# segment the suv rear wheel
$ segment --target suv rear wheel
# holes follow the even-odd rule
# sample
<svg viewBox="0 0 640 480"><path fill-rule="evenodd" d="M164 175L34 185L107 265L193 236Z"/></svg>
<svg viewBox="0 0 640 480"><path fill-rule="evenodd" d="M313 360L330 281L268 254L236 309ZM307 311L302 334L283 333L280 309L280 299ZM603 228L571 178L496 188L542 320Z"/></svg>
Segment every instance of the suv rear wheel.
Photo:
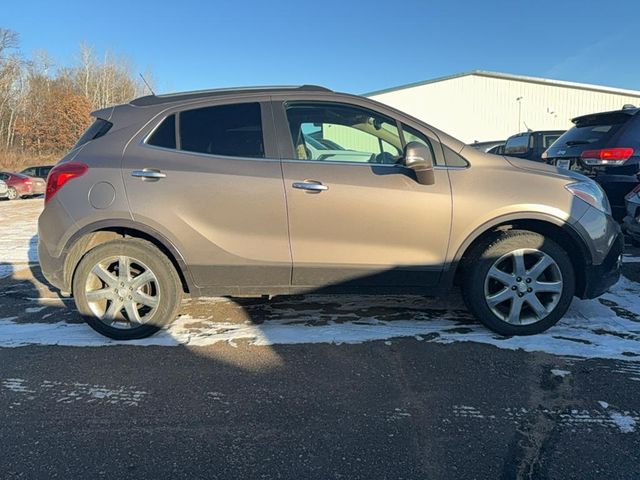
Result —
<svg viewBox="0 0 640 480"><path fill-rule="evenodd" d="M473 254L464 279L463 291L465 300L469 309L487 327L503 335L528 335L543 332L558 322L567 311L575 291L575 277L573 267L565 250L552 240L534 232L513 230L501 234L488 243L479 246Z"/></svg>
<svg viewBox="0 0 640 480"><path fill-rule="evenodd" d="M91 327L100 333L116 340L128 340L148 337L175 319L182 297L181 283L173 265L168 258L151 243L136 239L113 241L99 245L88 252L78 264L73 281L73 292L77 308Z"/></svg>

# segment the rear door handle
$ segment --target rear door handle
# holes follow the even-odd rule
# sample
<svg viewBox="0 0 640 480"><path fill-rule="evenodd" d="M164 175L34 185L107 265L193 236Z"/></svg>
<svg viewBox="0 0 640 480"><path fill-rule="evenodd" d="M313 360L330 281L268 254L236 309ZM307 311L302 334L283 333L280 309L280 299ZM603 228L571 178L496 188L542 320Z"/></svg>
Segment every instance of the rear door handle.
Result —
<svg viewBox="0 0 640 480"><path fill-rule="evenodd" d="M142 178L143 180L147 180L156 181L163 178L166 178L166 174L162 173L161 171L156 169L145 168L141 170L133 170L131 173L132 176L138 178Z"/></svg>
<svg viewBox="0 0 640 480"><path fill-rule="evenodd" d="M304 190L310 193L319 193L328 190L328 186L322 184L321 182L309 180L306 180L302 182L294 182L292 185L293 188L300 189Z"/></svg>

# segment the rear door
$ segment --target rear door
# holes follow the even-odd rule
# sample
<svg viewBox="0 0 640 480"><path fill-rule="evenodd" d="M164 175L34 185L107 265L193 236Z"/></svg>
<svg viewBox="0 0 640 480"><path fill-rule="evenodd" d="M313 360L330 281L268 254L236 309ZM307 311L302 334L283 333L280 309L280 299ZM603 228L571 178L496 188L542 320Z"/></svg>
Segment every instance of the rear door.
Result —
<svg viewBox="0 0 640 480"><path fill-rule="evenodd" d="M434 185L425 186L417 183L412 171L398 164L406 140L421 141L437 152L436 158L442 163L442 150L435 134L419 131L406 125L403 135L401 123L364 105L306 99L282 98L273 105L283 156L282 164L288 209L293 267L292 284L297 287L344 289L380 286L384 287L429 286L437 283L443 268L448 244L451 212L451 195L447 169L436 168ZM338 146L328 157L309 148L305 139L310 136L325 139Z"/></svg>
<svg viewBox="0 0 640 480"><path fill-rule="evenodd" d="M221 293L249 292L254 285L257 291L262 291L261 286L290 286L291 267L285 199L280 162L277 158L270 102L263 99L251 99L208 102L196 106L168 108L126 148L123 163L123 174L133 219L159 230L174 243L184 256L197 284Z"/></svg>

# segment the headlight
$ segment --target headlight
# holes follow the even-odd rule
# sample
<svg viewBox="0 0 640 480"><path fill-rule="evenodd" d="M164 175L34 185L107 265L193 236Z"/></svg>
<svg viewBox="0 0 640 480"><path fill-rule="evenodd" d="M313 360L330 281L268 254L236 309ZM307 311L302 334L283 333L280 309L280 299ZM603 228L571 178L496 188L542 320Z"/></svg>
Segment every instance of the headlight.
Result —
<svg viewBox="0 0 640 480"><path fill-rule="evenodd" d="M565 186L567 190L577 197L586 202L595 208L607 214L611 214L611 208L609 202L605 193L599 185L592 181L583 181L570 184Z"/></svg>

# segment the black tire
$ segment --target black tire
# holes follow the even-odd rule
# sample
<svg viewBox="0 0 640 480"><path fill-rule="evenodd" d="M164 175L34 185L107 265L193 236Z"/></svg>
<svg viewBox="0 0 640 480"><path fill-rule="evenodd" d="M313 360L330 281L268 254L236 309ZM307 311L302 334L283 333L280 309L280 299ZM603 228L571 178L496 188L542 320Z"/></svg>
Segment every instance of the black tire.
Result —
<svg viewBox="0 0 640 480"><path fill-rule="evenodd" d="M103 335L116 340L131 340L149 337L176 318L181 302L183 290L180 279L172 263L162 252L149 242L138 239L122 239L108 242L97 246L85 254L78 264L73 277L73 293L76 307L89 326ZM142 263L150 269L156 277L158 285L158 305L148 320L142 325L130 328L119 328L108 325L99 319L92 311L86 296L85 285L93 267L104 260L118 255L125 255Z"/></svg>
<svg viewBox="0 0 640 480"><path fill-rule="evenodd" d="M463 294L466 305L476 318L482 322L488 328L502 335L508 336L521 335L530 335L540 333L554 325L563 317L570 305L575 292L575 273L567 252L554 241L534 232L519 230L512 230L497 234L487 241L477 246L466 262L463 281ZM488 277L489 271L496 261L506 255L520 249L535 249L549 256L555 261L561 275L562 289L556 304L545 316L533 323L522 325L510 323L496 315L489 305L485 296L485 281Z"/></svg>

